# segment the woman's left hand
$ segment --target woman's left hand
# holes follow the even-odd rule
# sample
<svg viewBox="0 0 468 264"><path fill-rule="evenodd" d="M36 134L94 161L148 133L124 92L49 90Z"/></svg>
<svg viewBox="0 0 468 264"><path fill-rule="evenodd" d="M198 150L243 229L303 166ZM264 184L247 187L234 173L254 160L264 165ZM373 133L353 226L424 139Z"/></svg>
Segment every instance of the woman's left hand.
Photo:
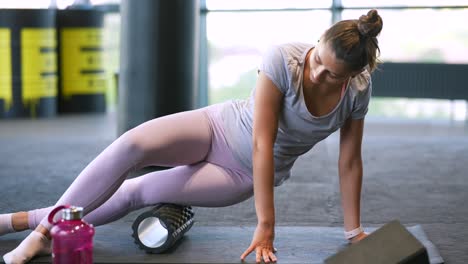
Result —
<svg viewBox="0 0 468 264"><path fill-rule="evenodd" d="M353 244L354 244L358 242L368 236L367 233L363 232L358 235L354 237L349 241Z"/></svg>

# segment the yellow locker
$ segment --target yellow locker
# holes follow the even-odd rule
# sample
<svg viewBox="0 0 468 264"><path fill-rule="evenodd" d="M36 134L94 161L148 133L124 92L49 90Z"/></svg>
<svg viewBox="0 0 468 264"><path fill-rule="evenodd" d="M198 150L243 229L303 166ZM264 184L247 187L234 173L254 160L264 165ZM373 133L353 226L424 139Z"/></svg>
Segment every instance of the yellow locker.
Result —
<svg viewBox="0 0 468 264"><path fill-rule="evenodd" d="M63 28L60 35L61 51L60 50L61 62L61 73L62 93L65 98L75 95L82 94L105 94L107 89L107 81L104 62L104 49L102 45L103 32L102 28Z"/></svg>
<svg viewBox="0 0 468 264"><path fill-rule="evenodd" d="M56 30L49 28L23 28L21 31L21 68L22 90L22 96L23 104L33 103L37 102L39 98L48 97L53 97L57 95L57 51Z"/></svg>
<svg viewBox="0 0 468 264"><path fill-rule="evenodd" d="M3 99L4 101L5 112L9 110L12 105L12 70L11 37L11 33L10 29L6 28L0 28L0 99Z"/></svg>

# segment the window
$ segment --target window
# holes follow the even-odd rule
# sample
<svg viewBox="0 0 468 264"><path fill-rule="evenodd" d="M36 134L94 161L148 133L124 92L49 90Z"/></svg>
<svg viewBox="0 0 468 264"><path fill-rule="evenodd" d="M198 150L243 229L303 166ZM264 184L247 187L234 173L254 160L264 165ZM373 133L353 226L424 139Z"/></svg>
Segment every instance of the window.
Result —
<svg viewBox="0 0 468 264"><path fill-rule="evenodd" d="M424 7L447 6L466 6L467 3L466 0L410 0L412 1L404 0L380 0L376 1L368 0L341 0L343 7L347 8L360 7L377 7L375 8L382 7Z"/></svg>
<svg viewBox="0 0 468 264"><path fill-rule="evenodd" d="M208 10L248 10L271 9L295 9L318 8L330 8L333 1L329 0L314 1L306 0L291 0L287 1L281 0L235 0L237 1L229 0L206 0L206 6Z"/></svg>
<svg viewBox="0 0 468 264"><path fill-rule="evenodd" d="M20 0L22 1L14 0L0 0L0 8L18 8L33 9L44 8L48 8L50 4L50 0Z"/></svg>
<svg viewBox="0 0 468 264"><path fill-rule="evenodd" d="M259 65L262 53L271 45L294 41L310 43L316 42L325 29L329 28L331 21L331 13L323 10L315 11L280 11L258 12L211 12L207 14L207 35L209 51L209 104L237 98L247 98L255 83L257 66Z"/></svg>
<svg viewBox="0 0 468 264"><path fill-rule="evenodd" d="M385 62L417 62L440 63L468 63L468 30L464 21L468 15L468 7L465 0L441 0L427 1L383 0L379 1L361 0L341 0L342 6L332 7L332 1L315 1L245 0L233 1L225 0L206 0L207 31L208 47L208 84L209 104L220 102L230 99L242 99L248 97L255 83L257 66L260 62L262 52L271 45L294 41L314 43L331 24L332 16L344 19L357 19L371 8L377 8L384 21L384 27L379 39L381 51L381 59ZM467 105L465 101L393 98L372 98L369 113L369 117L463 120L467 114Z"/></svg>
<svg viewBox="0 0 468 264"><path fill-rule="evenodd" d="M465 21L468 16L468 8L464 9L400 9L392 10L384 9L378 11L384 22L383 29L379 38L379 45L381 49L382 57L382 61L403 62L424 62L447 63L468 63L468 28ZM367 12L367 10L344 10L342 14L342 19L354 19Z"/></svg>

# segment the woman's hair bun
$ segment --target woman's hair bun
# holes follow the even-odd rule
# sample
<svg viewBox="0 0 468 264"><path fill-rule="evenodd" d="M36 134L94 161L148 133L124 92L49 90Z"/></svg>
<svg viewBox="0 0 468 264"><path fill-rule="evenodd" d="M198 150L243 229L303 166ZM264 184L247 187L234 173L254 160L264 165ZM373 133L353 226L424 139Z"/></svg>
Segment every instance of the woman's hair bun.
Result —
<svg viewBox="0 0 468 264"><path fill-rule="evenodd" d="M359 18L358 23L358 29L360 33L363 37L376 37L380 32L382 28L383 24L382 19L378 13L377 10L373 9L366 14L368 15L363 15Z"/></svg>

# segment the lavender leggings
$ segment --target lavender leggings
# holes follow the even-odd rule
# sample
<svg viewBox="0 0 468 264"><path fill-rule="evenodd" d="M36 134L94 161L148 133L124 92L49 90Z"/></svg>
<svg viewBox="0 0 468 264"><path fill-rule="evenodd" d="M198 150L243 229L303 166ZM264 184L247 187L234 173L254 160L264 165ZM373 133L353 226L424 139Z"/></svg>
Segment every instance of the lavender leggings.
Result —
<svg viewBox="0 0 468 264"><path fill-rule="evenodd" d="M84 207L85 220L96 226L114 221L135 210L158 203L171 203L204 207L220 207L235 204L245 200L253 195L252 175L235 160L225 140L220 113L222 105L218 104L199 109L166 116L146 122L122 135L93 160L79 175L58 201L56 205L69 204ZM54 206L29 211L29 227L33 230L39 223L48 229L52 228L45 218ZM175 167L167 170L152 172L136 178L125 180L129 172L151 165Z"/></svg>

